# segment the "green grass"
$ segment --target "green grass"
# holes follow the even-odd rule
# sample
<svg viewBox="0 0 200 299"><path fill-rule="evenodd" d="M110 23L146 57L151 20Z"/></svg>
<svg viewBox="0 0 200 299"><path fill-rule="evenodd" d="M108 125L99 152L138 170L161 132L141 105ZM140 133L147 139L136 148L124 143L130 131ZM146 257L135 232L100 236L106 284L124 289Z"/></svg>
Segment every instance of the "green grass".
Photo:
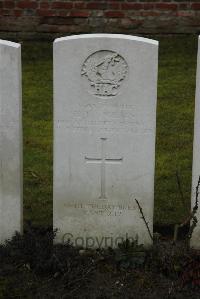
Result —
<svg viewBox="0 0 200 299"><path fill-rule="evenodd" d="M193 121L196 63L197 47L197 37L193 36L188 37L184 36L174 37L167 36L159 38L160 42L159 69L158 92L157 125L156 164L155 193L155 217L154 222L158 224L172 224L182 220L187 215L190 205L193 128ZM24 218L25 222L30 221L35 225L47 226L52 225L52 136L52 108L53 104L52 97L53 92L52 81L52 44L44 42L25 42L22 47L23 61L23 110L24 132ZM184 200L181 198L176 177L176 172L178 172L180 178L184 196Z"/></svg>
<svg viewBox="0 0 200 299"><path fill-rule="evenodd" d="M24 218L25 222L30 221L35 225L47 226L52 225L52 134L52 116L53 97L52 74L52 45L49 43L35 43L25 43L22 48L23 66L23 116L24 138Z"/></svg>
<svg viewBox="0 0 200 299"><path fill-rule="evenodd" d="M191 178L192 158L193 130L194 101L196 69L197 43L197 37L166 37L160 39L160 50L159 69L158 92L157 125L156 167L155 192L155 223L170 224L184 219L188 213L190 206ZM178 172L181 182L184 200L181 198L176 177L176 172Z"/></svg>

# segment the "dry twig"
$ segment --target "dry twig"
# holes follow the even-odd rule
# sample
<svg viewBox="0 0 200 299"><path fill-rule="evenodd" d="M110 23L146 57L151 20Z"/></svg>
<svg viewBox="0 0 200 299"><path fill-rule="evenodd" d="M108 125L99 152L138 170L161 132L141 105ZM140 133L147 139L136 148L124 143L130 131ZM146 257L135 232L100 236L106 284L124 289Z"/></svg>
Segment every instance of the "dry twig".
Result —
<svg viewBox="0 0 200 299"><path fill-rule="evenodd" d="M181 183L180 177L177 169L176 171L176 175L177 183L181 198L182 202L182 204L185 204L184 194L183 193Z"/></svg>
<svg viewBox="0 0 200 299"><path fill-rule="evenodd" d="M190 239L194 230L195 226L196 227L198 220L197 222L197 217L195 215L198 209L199 196L200 180L200 175L198 181L196 188L195 204L190 214L184 222L180 224L176 224L175 226L174 235L174 240L172 241L176 242L177 240L178 232L179 228L183 227L188 224L189 224L192 219L192 226L191 224L190 229L188 235L187 234L188 239Z"/></svg>
<svg viewBox="0 0 200 299"><path fill-rule="evenodd" d="M143 220L148 231L150 237L153 242L153 237L150 230L148 223L145 218L143 211L137 199L135 199L135 200L137 204L142 217L141 217Z"/></svg>

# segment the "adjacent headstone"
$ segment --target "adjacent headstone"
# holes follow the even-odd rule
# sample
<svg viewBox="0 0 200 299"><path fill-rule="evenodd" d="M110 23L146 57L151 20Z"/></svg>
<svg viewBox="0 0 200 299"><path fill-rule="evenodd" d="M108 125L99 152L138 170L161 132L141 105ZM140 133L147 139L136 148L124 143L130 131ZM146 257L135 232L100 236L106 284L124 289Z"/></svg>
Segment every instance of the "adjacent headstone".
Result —
<svg viewBox="0 0 200 299"><path fill-rule="evenodd" d="M158 41L133 36L105 34L92 34L60 38L54 41L54 228L58 229L56 241L63 242L70 239L73 244L85 247L114 247L126 239L137 239L146 246L150 245L152 241L135 200L137 199L152 233L153 227L155 143L156 119Z"/></svg>
<svg viewBox="0 0 200 299"><path fill-rule="evenodd" d="M193 161L192 180L192 185L191 206L191 210L196 204L196 189L198 182L200 174L200 38L199 36L198 47L197 68L196 86L195 107L194 131L193 153ZM196 216L198 221L196 226L192 234L191 242L190 242L192 247L196 249L200 249L200 199L197 212L195 216ZM198 195L197 200L199 197ZM199 191L200 193L200 188Z"/></svg>
<svg viewBox="0 0 200 299"><path fill-rule="evenodd" d="M14 43L8 41L0 40L0 243L12 237L16 231L21 232L22 230L22 131L21 98L21 48L20 44Z"/></svg>

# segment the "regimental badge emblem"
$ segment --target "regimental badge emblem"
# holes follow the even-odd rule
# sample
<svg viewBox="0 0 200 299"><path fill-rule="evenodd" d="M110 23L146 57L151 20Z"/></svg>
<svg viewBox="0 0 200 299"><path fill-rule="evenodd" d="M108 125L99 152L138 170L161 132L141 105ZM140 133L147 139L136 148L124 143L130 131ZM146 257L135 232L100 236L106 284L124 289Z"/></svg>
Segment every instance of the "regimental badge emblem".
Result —
<svg viewBox="0 0 200 299"><path fill-rule="evenodd" d="M81 73L82 76L87 79L87 83L89 87L88 91L92 94L99 97L111 97L116 96L119 90L122 83L128 74L128 66L124 58L116 52L112 51L105 50L101 50L94 53L88 57L85 61L82 66Z"/></svg>

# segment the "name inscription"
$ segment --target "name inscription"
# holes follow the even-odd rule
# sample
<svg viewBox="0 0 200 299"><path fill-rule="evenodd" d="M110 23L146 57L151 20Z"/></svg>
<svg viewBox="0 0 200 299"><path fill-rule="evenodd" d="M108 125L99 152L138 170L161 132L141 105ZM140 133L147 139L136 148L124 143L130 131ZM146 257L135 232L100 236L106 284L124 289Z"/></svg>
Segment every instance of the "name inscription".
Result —
<svg viewBox="0 0 200 299"><path fill-rule="evenodd" d="M59 119L57 122L57 127L62 127L79 131L89 130L102 131L112 132L113 131L123 131L137 133L142 134L149 133L153 132L153 128L145 126L142 115L141 116L138 112L136 116L134 105L122 104L108 105L104 105L97 103L92 104L79 104L74 106L74 109L69 112L65 119Z"/></svg>

